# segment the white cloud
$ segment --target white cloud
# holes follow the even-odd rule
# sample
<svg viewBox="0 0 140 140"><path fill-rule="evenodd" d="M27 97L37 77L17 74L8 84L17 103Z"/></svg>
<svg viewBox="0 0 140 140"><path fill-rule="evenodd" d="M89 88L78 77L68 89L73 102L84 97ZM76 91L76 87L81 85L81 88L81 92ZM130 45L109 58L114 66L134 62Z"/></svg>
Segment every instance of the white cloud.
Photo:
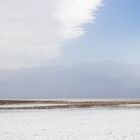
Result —
<svg viewBox="0 0 140 140"><path fill-rule="evenodd" d="M91 22L95 19L95 15L96 11L101 4L101 0L21 0L23 1L15 0L1 0L0 3L0 69L26 67L30 67L38 65L47 61L53 58L61 55L61 47L62 43L68 40L77 38L84 34L84 30L83 25L87 23Z"/></svg>

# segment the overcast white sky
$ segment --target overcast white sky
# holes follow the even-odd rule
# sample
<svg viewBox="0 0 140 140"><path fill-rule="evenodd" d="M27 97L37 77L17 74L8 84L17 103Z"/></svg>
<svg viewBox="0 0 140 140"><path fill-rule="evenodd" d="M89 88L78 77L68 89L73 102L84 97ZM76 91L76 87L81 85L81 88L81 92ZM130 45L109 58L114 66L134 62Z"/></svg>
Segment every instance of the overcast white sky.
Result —
<svg viewBox="0 0 140 140"><path fill-rule="evenodd" d="M79 37L84 34L84 25L87 23L93 22L96 16L96 13L101 4L101 0L21 0L23 1L15 0L1 0L0 3L0 69L11 69L23 67L29 67L36 66L48 61L48 60L62 55L63 51L62 44L70 40L75 39Z"/></svg>

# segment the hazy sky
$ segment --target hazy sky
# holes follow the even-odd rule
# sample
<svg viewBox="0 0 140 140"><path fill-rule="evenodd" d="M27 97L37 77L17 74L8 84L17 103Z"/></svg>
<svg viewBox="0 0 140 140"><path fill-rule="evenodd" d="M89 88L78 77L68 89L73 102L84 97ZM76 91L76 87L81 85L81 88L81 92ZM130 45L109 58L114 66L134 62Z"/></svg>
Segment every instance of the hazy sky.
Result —
<svg viewBox="0 0 140 140"><path fill-rule="evenodd" d="M78 38L83 35L85 31L84 26L85 24L93 22L96 16L96 12L102 3L101 0L41 0L21 0L23 1L15 0L2 0L0 3L0 68L2 69L9 68L30 67L34 66L39 65L51 59L62 55L62 45L69 40L72 40Z"/></svg>
<svg viewBox="0 0 140 140"><path fill-rule="evenodd" d="M43 63L56 64L68 64L88 62L107 61L116 61L130 63L140 63L140 57L139 53L140 51L140 43L139 39L140 35L140 7L139 9L140 1L138 0L58 0L21 0L23 1L15 0L2 0L0 3L0 69L7 69L25 67L30 67L45 64Z"/></svg>
<svg viewBox="0 0 140 140"><path fill-rule="evenodd" d="M127 63L140 64L140 0L20 0L0 0L0 93L0 98L38 98L73 97L84 97L88 98L93 97L140 97L140 65L128 65L122 63ZM45 67L51 64L62 64L65 66L61 66ZM66 65L78 63L81 65L76 65L66 66ZM1 70L2 69L19 69L14 71L10 70ZM116 61L120 63L108 62L102 62L104 61ZM41 66L36 68L31 68L34 66ZM94 64L88 64L89 61ZM21 69L23 68L30 68L28 69ZM100 62L102 63L94 63L95 62Z"/></svg>
<svg viewBox="0 0 140 140"><path fill-rule="evenodd" d="M95 23L96 24L88 24L85 29L86 30L86 34L82 37L72 42L69 42L69 44L64 46L70 46L68 47L64 47L64 51L63 56L52 62L59 63L75 63L108 61L114 61L126 63L134 63L140 64L140 54L139 56L140 48L140 10L139 5L140 7L140 1L138 0L104 0L103 2L103 6L99 9Z"/></svg>

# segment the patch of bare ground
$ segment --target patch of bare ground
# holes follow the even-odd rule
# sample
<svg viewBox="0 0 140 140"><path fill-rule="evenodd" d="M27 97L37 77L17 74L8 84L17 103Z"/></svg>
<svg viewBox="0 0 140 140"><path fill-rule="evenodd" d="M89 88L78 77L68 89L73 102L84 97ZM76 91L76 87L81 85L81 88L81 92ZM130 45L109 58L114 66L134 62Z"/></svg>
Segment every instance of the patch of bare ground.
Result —
<svg viewBox="0 0 140 140"><path fill-rule="evenodd" d="M88 101L78 100L46 100L0 100L0 109L54 109L71 108L84 108L101 107L114 107L126 105L140 105L140 100L92 100ZM15 105L17 106L14 106ZM24 106L25 105L27 106Z"/></svg>

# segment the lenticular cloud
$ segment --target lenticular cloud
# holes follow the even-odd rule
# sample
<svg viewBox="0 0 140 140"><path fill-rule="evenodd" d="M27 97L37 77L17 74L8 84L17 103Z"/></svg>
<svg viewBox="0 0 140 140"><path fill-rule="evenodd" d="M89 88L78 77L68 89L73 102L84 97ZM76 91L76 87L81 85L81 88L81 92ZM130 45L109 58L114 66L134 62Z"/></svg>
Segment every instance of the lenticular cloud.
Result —
<svg viewBox="0 0 140 140"><path fill-rule="evenodd" d="M61 47L62 43L72 39L75 39L79 37L84 34L84 29L83 25L92 22L95 18L95 14L97 10L101 4L101 0L21 0L23 1L15 0L4 0L0 2L0 69L7 69L23 67L30 67L38 65L47 61L53 58L61 55Z"/></svg>

